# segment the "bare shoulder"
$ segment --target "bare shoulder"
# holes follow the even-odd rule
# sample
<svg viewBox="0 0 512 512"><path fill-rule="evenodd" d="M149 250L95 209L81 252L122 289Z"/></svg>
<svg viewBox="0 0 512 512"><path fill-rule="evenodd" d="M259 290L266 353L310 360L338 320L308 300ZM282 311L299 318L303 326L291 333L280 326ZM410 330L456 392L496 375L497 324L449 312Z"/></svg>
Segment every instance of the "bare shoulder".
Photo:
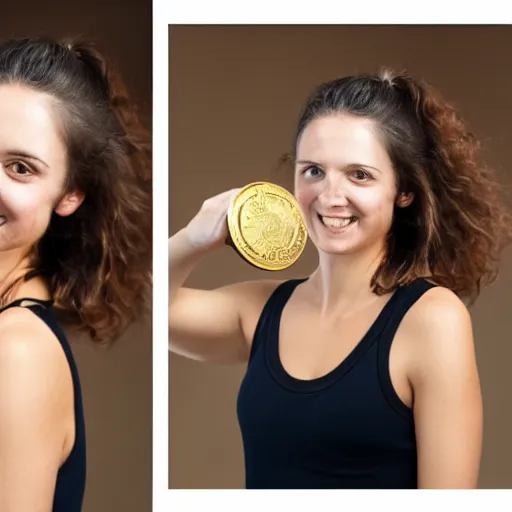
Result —
<svg viewBox="0 0 512 512"><path fill-rule="evenodd" d="M248 281L237 283L231 286L231 292L236 300L239 308L241 321L245 337L248 343L252 343L252 339L260 316L265 305L276 288L282 284L285 280L274 280L268 279L266 280L260 280Z"/></svg>
<svg viewBox="0 0 512 512"><path fill-rule="evenodd" d="M272 294L285 280L274 280L268 279L266 280L259 280L240 282L233 286L233 292L236 299L240 301L240 305L242 309L243 314L251 314L255 311L261 312L261 310Z"/></svg>
<svg viewBox="0 0 512 512"><path fill-rule="evenodd" d="M246 281L237 283L223 287L227 290L230 290L234 297L247 303L248 306L257 308L265 303L278 286L285 282L282 280L254 280L250 281Z"/></svg>
<svg viewBox="0 0 512 512"><path fill-rule="evenodd" d="M428 374L433 375L444 370L449 371L453 370L455 365L474 360L474 344L471 317L467 308L463 302L455 293L448 289L440 286L436 286L426 292L410 309L404 317L402 334L408 338L412 357L415 362L414 371L417 375L423 376Z"/></svg>
<svg viewBox="0 0 512 512"><path fill-rule="evenodd" d="M1 340L0 350L15 349L16 346L20 346L24 344L29 340L36 338L37 343L33 343L35 349L44 351L56 346L55 336L42 320L37 317L34 313L27 308L21 307L14 307L5 311L0 314L0 342Z"/></svg>
<svg viewBox="0 0 512 512"><path fill-rule="evenodd" d="M31 447L43 457L41 450L53 449L49 456L53 458L60 457L65 434L66 422L72 406L72 379L65 355L53 332L32 312L25 308L11 308L0 314L0 442L9 442L15 438L22 439L26 447Z"/></svg>
<svg viewBox="0 0 512 512"><path fill-rule="evenodd" d="M425 328L430 332L435 332L446 327L467 325L471 323L469 312L462 300L452 291L441 286L437 286L427 291L423 295L411 308L407 316L410 322L418 327Z"/></svg>
<svg viewBox="0 0 512 512"><path fill-rule="evenodd" d="M68 374L65 356L58 341L52 331L33 313L27 309L22 307L9 309L0 314L0 380L5 384L14 384L18 381L23 387L26 392L26 386L37 386L43 381L49 384L47 390L52 389L51 383L60 384L65 381Z"/></svg>
<svg viewBox="0 0 512 512"><path fill-rule="evenodd" d="M427 291L411 308L407 314L405 320L411 328L418 330L418 334L422 333L428 338L434 338L438 335L448 332L454 329L461 330L467 329L471 327L471 318L468 310L462 300L452 291L444 287L437 286Z"/></svg>
<svg viewBox="0 0 512 512"><path fill-rule="evenodd" d="M72 436L71 431L73 409L72 380L65 356L58 341L50 329L30 310L23 308L12 308L0 313L0 487L1 503L19 504L22 510L50 510L57 472L69 452Z"/></svg>

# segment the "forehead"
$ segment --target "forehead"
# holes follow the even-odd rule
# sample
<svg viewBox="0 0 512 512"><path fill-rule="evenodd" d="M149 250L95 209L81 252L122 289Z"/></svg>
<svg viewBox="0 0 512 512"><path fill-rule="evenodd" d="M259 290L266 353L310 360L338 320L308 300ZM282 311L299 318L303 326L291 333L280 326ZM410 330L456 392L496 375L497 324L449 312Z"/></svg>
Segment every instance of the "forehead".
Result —
<svg viewBox="0 0 512 512"><path fill-rule="evenodd" d="M390 166L391 164L386 149L377 132L375 122L368 119L346 115L332 115L317 118L307 124L300 137L297 144L297 159L310 160L327 165L346 165L352 163L359 163L377 167Z"/></svg>
<svg viewBox="0 0 512 512"><path fill-rule="evenodd" d="M1 84L0 89L0 151L8 151L13 149L26 151L46 161L55 159L59 152L64 151L64 145L59 134L54 111L50 98L45 94L19 84Z"/></svg>

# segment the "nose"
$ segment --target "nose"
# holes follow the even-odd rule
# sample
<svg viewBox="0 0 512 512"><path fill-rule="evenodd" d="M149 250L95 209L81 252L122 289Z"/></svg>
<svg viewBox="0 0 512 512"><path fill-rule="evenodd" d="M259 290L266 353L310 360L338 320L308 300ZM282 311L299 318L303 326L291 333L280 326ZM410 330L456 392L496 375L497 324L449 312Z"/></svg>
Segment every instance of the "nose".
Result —
<svg viewBox="0 0 512 512"><path fill-rule="evenodd" d="M319 197L324 205L329 208L345 207L349 204L348 195L348 186L341 173L328 173L322 183L323 189L319 196Z"/></svg>

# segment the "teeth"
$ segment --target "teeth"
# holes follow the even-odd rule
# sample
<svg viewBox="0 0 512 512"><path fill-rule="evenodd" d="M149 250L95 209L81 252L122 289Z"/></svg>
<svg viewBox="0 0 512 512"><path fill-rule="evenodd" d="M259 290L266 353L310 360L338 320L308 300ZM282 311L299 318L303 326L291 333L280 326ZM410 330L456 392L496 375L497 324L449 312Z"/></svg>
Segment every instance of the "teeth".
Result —
<svg viewBox="0 0 512 512"><path fill-rule="evenodd" d="M354 217L346 218L345 218L320 217L325 225L329 227L340 228L342 228L348 226L354 219Z"/></svg>

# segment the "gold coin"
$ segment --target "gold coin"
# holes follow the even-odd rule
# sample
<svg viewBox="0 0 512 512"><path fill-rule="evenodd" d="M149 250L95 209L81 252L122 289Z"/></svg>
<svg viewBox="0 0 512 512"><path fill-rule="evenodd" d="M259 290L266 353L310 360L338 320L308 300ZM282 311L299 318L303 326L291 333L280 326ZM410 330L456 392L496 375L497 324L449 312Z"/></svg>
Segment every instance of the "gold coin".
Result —
<svg viewBox="0 0 512 512"><path fill-rule="evenodd" d="M241 190L232 202L228 211L227 220L230 238L228 242L242 258L254 266L263 270L276 271L288 268L296 262L302 253L307 241L307 231L299 208L294 196L285 189L275 184L264 182L256 182L248 185Z"/></svg>

